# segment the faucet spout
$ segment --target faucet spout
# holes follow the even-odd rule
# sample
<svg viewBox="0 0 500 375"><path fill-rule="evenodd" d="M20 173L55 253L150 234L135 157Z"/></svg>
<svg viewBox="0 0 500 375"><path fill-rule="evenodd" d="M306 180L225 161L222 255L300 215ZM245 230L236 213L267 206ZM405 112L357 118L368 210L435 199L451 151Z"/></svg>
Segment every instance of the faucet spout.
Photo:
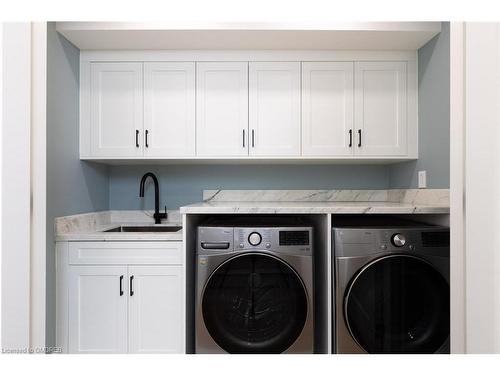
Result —
<svg viewBox="0 0 500 375"><path fill-rule="evenodd" d="M144 197L144 186L146 181L148 177L151 177L153 181L154 185L155 193L155 212L154 214L155 224L160 224L162 219L167 217L166 207L165 212L160 214L159 209L159 185L157 177L152 173L148 172L142 176L140 183L140 188L139 195L140 197Z"/></svg>

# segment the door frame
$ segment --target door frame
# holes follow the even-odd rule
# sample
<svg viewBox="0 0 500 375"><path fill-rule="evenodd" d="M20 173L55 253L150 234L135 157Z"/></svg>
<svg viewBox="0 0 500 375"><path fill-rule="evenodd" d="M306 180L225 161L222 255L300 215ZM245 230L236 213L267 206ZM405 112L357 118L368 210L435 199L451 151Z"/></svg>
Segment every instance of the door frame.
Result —
<svg viewBox="0 0 500 375"><path fill-rule="evenodd" d="M451 353L466 353L466 318L465 313L466 305L465 284L465 207L464 203L465 195L464 183L465 177L465 58L465 47L464 43L465 31L465 22L450 22L450 29L450 250L450 309L451 313L450 344Z"/></svg>
<svg viewBox="0 0 500 375"><path fill-rule="evenodd" d="M2 254L2 322L1 343L3 349L16 351L41 353L45 352L46 275L46 92L47 34L47 22L42 22L1 23L2 32L1 53L3 62L2 71L2 108L10 109L1 113L2 119L2 194L1 198L2 212L1 230Z"/></svg>

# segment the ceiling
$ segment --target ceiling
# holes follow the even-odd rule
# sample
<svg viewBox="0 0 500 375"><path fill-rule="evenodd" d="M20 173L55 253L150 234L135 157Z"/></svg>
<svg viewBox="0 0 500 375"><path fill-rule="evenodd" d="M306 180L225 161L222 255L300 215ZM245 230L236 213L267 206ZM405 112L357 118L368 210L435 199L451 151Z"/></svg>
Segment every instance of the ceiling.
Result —
<svg viewBox="0 0 500 375"><path fill-rule="evenodd" d="M56 30L81 50L219 50L232 49L255 50L417 50L441 31L441 22L360 22L356 23L306 24L291 23L287 24L256 23L248 24L174 24L114 22L56 22Z"/></svg>

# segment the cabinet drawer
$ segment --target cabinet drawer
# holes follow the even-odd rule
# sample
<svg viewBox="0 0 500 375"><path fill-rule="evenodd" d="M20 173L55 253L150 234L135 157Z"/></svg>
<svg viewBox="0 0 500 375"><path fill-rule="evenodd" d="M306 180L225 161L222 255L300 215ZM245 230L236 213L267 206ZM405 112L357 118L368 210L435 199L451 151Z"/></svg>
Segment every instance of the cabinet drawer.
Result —
<svg viewBox="0 0 500 375"><path fill-rule="evenodd" d="M178 241L170 241L166 242L69 242L69 264L176 264L178 265L183 264L182 247L182 242Z"/></svg>

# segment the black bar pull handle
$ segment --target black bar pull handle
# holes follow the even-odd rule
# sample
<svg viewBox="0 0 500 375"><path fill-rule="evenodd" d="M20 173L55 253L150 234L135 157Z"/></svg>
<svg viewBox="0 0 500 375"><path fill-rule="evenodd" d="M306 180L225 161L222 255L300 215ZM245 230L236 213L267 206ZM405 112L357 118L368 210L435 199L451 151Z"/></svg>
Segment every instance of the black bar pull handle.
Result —
<svg viewBox="0 0 500 375"><path fill-rule="evenodd" d="M147 129L145 132L145 147L147 148L149 147L148 140L148 136L149 132Z"/></svg>
<svg viewBox="0 0 500 375"><path fill-rule="evenodd" d="M139 142L138 138L139 134L139 130L136 129L136 136L135 134L136 145L137 149L139 146Z"/></svg>
<svg viewBox="0 0 500 375"><path fill-rule="evenodd" d="M118 295L123 296L124 292L123 291L123 280L124 276L122 274L119 279L120 292L119 292L120 294Z"/></svg>
<svg viewBox="0 0 500 375"><path fill-rule="evenodd" d="M362 130L360 129L358 129L358 147L361 147L362 145Z"/></svg>
<svg viewBox="0 0 500 375"><path fill-rule="evenodd" d="M352 147L352 129L350 129L349 132L349 147Z"/></svg>
<svg viewBox="0 0 500 375"><path fill-rule="evenodd" d="M255 147L255 131L256 130L252 129L252 147Z"/></svg>
<svg viewBox="0 0 500 375"><path fill-rule="evenodd" d="M245 148L245 129L243 129L243 133L242 131L243 135L242 137L243 141L243 148Z"/></svg>
<svg viewBox="0 0 500 375"><path fill-rule="evenodd" d="M133 282L134 276L132 276L134 275L130 276L130 296L133 296L134 295L133 286Z"/></svg>

